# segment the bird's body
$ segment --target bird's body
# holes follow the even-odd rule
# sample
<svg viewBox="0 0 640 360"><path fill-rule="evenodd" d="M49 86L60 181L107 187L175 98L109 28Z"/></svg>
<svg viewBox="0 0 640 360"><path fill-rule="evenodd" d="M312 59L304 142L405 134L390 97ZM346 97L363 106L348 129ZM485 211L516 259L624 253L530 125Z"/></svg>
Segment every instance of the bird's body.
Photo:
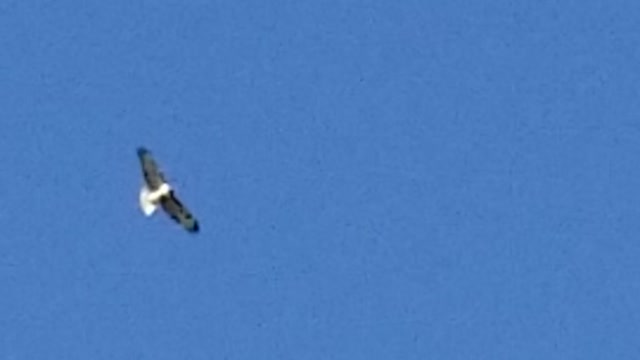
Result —
<svg viewBox="0 0 640 360"><path fill-rule="evenodd" d="M151 216L160 207L174 220L182 225L188 231L194 233L199 232L199 223L182 203L177 198L173 189L165 180L163 175L149 151L144 148L138 148L138 156L140 160L144 178L144 185L141 187L139 200L141 209L146 216Z"/></svg>
<svg viewBox="0 0 640 360"><path fill-rule="evenodd" d="M140 192L140 205L143 212L147 216L151 216L157 209L161 198L170 194L171 188L167 183L163 183L158 189L154 190L150 190L146 184L143 185Z"/></svg>

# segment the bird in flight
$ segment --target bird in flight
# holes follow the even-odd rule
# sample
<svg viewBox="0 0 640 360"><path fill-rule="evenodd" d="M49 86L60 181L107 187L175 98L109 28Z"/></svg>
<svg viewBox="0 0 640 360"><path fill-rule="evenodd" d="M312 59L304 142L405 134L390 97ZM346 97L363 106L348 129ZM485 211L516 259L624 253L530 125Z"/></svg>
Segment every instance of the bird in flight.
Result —
<svg viewBox="0 0 640 360"><path fill-rule="evenodd" d="M188 232L193 233L199 232L199 223L186 207L178 200L173 189L166 181L156 162L149 151L143 147L138 147L137 152L140 161L144 179L144 183L140 192L140 206L143 213L147 216L152 216L159 206L175 221L183 226Z"/></svg>

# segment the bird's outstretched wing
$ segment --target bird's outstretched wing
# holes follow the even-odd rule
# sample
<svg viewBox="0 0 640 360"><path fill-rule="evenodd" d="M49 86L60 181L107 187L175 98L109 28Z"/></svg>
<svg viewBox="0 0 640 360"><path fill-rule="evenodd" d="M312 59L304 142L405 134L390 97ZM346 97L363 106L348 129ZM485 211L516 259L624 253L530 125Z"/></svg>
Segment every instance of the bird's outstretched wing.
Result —
<svg viewBox="0 0 640 360"><path fill-rule="evenodd" d="M197 233L199 230L199 226L198 222L190 212L176 197L173 190L169 194L160 198L160 203L165 212L175 221L182 225L186 230L192 233Z"/></svg>
<svg viewBox="0 0 640 360"><path fill-rule="evenodd" d="M153 191L159 188L165 181L164 176L160 170L157 164L153 158L148 150L140 146L137 150L138 157L139 157L145 181L149 189Z"/></svg>

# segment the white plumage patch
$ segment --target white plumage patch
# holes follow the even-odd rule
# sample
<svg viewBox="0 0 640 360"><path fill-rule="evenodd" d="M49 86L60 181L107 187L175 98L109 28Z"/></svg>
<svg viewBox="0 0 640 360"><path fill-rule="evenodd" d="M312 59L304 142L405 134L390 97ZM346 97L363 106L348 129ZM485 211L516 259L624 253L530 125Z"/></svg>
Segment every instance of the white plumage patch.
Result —
<svg viewBox="0 0 640 360"><path fill-rule="evenodd" d="M150 191L146 184L142 186L140 193L140 206L142 211L146 216L150 216L156 211L158 207L158 203L161 197L170 194L171 188L167 183L163 183L158 189L154 191Z"/></svg>

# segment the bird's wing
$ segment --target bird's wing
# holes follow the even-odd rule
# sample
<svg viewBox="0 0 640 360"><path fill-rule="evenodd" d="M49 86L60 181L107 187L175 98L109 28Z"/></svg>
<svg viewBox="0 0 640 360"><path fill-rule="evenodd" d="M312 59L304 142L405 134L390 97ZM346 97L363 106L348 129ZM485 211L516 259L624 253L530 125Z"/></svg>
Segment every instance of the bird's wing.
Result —
<svg viewBox="0 0 640 360"><path fill-rule="evenodd" d="M199 226L198 222L185 206L176 198L174 193L172 190L169 194L160 198L160 203L165 212L175 221L182 225L186 230L190 232L195 233L199 231Z"/></svg>
<svg viewBox="0 0 640 360"><path fill-rule="evenodd" d="M138 157L139 157L145 181L148 187L151 191L158 189L165 181L164 176L160 170L157 164L147 149L141 147L137 149Z"/></svg>

